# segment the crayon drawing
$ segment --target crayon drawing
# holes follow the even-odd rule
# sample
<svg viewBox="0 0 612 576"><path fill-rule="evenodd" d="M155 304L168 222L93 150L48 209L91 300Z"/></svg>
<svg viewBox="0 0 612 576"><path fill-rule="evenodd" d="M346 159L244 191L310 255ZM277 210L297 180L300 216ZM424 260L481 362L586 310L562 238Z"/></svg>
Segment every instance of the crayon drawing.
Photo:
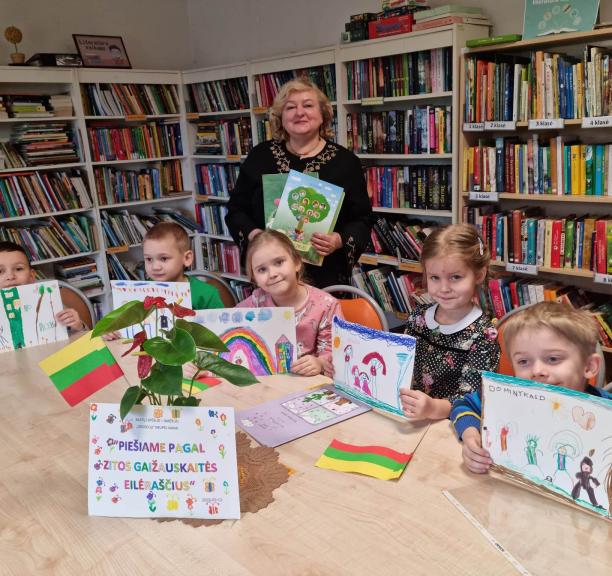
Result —
<svg viewBox="0 0 612 576"><path fill-rule="evenodd" d="M403 415L398 392L401 387L410 388L413 374L416 341L414 337L375 330L334 317L332 335L333 366L335 371L334 382L337 388L371 406L399 415Z"/></svg>
<svg viewBox="0 0 612 576"><path fill-rule="evenodd" d="M56 322L55 314L62 310L62 302L57 281L47 281L10 288L0 289L2 304L0 312L0 352L18 349L68 339L67 329Z"/></svg>
<svg viewBox="0 0 612 576"><path fill-rule="evenodd" d="M573 390L485 372L483 376L483 418L482 422L483 444L491 454L495 469L520 483L529 485L542 493L555 495L559 499L610 519L612 512L612 401Z"/></svg>
<svg viewBox="0 0 612 576"><path fill-rule="evenodd" d="M295 320L293 308L273 307L271 308L247 308L215 309L199 311L193 321L198 322L218 335L228 348L229 352L220 353L221 357L233 363L247 367L256 376L290 372L291 362L295 359L297 350L296 339Z"/></svg>
<svg viewBox="0 0 612 576"><path fill-rule="evenodd" d="M187 308L191 308L191 299L190 284L186 282L164 282L112 280L111 285L114 309L115 309L130 301L135 300L143 301L146 296L157 297L163 297L167 303L178 303ZM159 310L149 316L144 323L145 329L149 338L156 336L160 330L169 330L172 326L172 314L167 310ZM141 330L138 324L119 331L124 338L133 338L134 334Z"/></svg>

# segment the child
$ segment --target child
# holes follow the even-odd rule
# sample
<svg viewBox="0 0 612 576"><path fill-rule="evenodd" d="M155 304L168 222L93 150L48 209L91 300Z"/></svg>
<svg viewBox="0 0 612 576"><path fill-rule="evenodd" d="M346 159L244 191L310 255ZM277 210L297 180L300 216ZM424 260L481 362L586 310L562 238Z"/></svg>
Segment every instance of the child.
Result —
<svg viewBox="0 0 612 576"><path fill-rule="evenodd" d="M541 302L518 312L508 318L504 325L504 341L517 377L571 389L606 398L612 398L612 394L587 384L586 379L595 377L599 371L602 359L596 352L598 333L594 319L587 311L575 309L568 305L552 302ZM481 398L478 390L453 403L450 418L459 439L463 441L463 460L470 471L477 473L487 472L492 462L488 451L482 447L480 432Z"/></svg>
<svg viewBox="0 0 612 576"><path fill-rule="evenodd" d="M399 389L402 407L406 416L416 418L442 419L448 417L453 401L469 392L479 388L481 380L480 370L496 370L500 353L496 339L497 333L490 320L474 302L476 287L486 279L490 257L489 252L472 225L459 224L437 228L427 237L422 250L421 261L429 295L436 303L429 306L418 306L409 317L405 332L417 338L413 384L411 389Z"/></svg>
<svg viewBox="0 0 612 576"><path fill-rule="evenodd" d="M190 248L189 237L181 226L172 222L161 222L149 229L145 235L143 242L143 249L146 275L152 280L163 282L189 282L191 291L191 307L195 310L218 308L223 308L224 306L218 291L213 285L204 282L192 276L187 277L183 271L193 263L193 253Z"/></svg>
<svg viewBox="0 0 612 576"><path fill-rule="evenodd" d="M246 255L247 270L252 281L258 286L250 297L240 303L237 307L261 307L286 306L295 308L298 359L291 365L291 371L299 375L310 376L319 374L328 366L331 356L331 338L332 320L334 315L342 317L339 302L329 294L302 281L303 263L292 243L284 234L274 230L265 230L257 235L249 244Z"/></svg>
<svg viewBox="0 0 612 576"><path fill-rule="evenodd" d="M28 257L24 249L20 246L12 242L4 241L0 243L0 288L10 288L29 284L35 282L35 271L31 267ZM75 331L89 329L81 319L77 311L72 308L65 308L55 315L56 320L62 325Z"/></svg>

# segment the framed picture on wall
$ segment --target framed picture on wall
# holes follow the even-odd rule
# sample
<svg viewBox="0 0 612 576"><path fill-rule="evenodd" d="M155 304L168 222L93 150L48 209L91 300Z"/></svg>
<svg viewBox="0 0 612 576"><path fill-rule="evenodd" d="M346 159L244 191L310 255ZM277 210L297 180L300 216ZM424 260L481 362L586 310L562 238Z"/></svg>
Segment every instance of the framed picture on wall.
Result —
<svg viewBox="0 0 612 576"><path fill-rule="evenodd" d="M121 37L117 36L105 36L73 34L73 38L77 49L85 67L124 68L132 68L131 64Z"/></svg>

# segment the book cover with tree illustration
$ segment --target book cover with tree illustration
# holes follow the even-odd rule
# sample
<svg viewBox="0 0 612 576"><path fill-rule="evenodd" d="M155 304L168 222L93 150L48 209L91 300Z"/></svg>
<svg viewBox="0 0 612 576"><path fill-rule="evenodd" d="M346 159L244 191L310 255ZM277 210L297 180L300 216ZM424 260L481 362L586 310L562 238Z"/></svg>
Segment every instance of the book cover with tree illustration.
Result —
<svg viewBox="0 0 612 576"><path fill-rule="evenodd" d="M318 254L312 245L310 240L314 232L329 233L333 231L345 193L342 188L330 183L296 171L290 170L276 213L268 226L285 234L291 239L296 249L305 261L320 266L324 258Z"/></svg>
<svg viewBox="0 0 612 576"><path fill-rule="evenodd" d="M281 197L288 178L289 173L275 173L273 174L266 174L262 175L263 198L264 204L264 219L266 227L269 227L273 220L280 202ZM310 177L318 178L318 172L307 172Z"/></svg>

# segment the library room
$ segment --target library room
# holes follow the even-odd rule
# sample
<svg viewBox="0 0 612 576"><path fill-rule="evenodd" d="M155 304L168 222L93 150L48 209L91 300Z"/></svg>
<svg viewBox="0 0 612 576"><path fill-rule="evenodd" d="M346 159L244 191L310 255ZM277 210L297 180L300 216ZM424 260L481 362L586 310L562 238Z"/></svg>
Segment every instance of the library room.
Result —
<svg viewBox="0 0 612 576"><path fill-rule="evenodd" d="M54 0L0 0L0 358L0 461L1 575L101 574L305 575L609 575L612 570L612 0L308 0Z"/></svg>

